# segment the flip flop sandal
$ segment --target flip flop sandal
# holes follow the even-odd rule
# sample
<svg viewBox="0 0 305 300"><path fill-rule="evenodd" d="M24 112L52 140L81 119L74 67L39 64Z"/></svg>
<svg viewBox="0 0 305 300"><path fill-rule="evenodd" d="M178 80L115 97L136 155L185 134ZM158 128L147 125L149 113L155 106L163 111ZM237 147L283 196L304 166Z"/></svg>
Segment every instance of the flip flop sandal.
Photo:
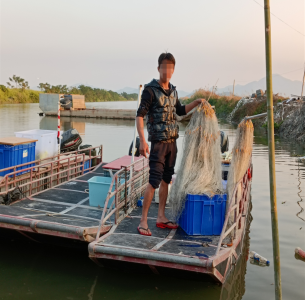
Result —
<svg viewBox="0 0 305 300"><path fill-rule="evenodd" d="M179 225L175 225L174 226L174 222L170 221L163 223L156 223L156 226L159 228L166 229L164 228L172 229L176 229L180 226ZM173 225L169 225L169 223L173 224Z"/></svg>
<svg viewBox="0 0 305 300"><path fill-rule="evenodd" d="M151 233L148 232L149 228L146 228L146 229L142 227L137 227L138 231L141 235L147 236L151 236ZM141 232L140 230L143 230L147 232L146 234Z"/></svg>

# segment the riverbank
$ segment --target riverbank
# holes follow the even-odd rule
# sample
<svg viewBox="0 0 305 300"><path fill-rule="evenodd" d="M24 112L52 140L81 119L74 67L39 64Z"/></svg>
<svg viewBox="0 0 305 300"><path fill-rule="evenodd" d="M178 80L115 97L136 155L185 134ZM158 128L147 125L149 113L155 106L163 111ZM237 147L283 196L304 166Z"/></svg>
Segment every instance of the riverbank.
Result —
<svg viewBox="0 0 305 300"><path fill-rule="evenodd" d="M65 90L63 89L57 89L49 90L48 93L71 94L76 94L85 95L85 102L102 102L125 101L132 101L137 100L137 94L129 94L125 93L119 94L115 92L106 90L93 88L81 85L77 88L73 88ZM47 92L41 91L27 89L13 88L7 88L3 85L0 85L0 104L30 103L39 103L39 94Z"/></svg>
<svg viewBox="0 0 305 300"><path fill-rule="evenodd" d="M25 89L27 90L4 88L6 87L2 86L0 88L0 104L4 104L25 103L38 103L39 101L39 96L40 92L39 91L31 90Z"/></svg>
<svg viewBox="0 0 305 300"><path fill-rule="evenodd" d="M209 98L209 103L213 106L215 106L216 113L218 117L225 117L229 115L233 110L237 104L241 97L237 96L224 96L218 95L214 93L214 94L210 96L210 91L203 89L199 89L195 91L195 92L192 96L186 99L182 100L183 104L188 104L197 99L200 98L208 99Z"/></svg>
<svg viewBox="0 0 305 300"><path fill-rule="evenodd" d="M282 138L288 140L293 140L300 143L305 143L305 105L304 101L293 99L289 100L276 94L273 96L274 106L274 131ZM239 124L243 118L267 112L267 99L266 94L260 97L254 98L245 97L245 98L229 96L222 96L214 94L210 98L209 103L214 106L217 116L225 119L232 123ZM184 105L190 103L198 98L202 98L209 99L210 92L201 88L195 92L191 97L183 100ZM254 126L257 128L263 128L267 129L267 117L253 120Z"/></svg>

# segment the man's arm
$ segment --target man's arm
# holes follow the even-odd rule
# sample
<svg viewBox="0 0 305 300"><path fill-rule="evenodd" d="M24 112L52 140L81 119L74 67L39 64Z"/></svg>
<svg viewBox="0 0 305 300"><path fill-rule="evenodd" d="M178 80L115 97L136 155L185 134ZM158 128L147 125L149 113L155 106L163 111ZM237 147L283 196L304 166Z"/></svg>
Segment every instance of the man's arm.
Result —
<svg viewBox="0 0 305 300"><path fill-rule="evenodd" d="M178 92L177 94L176 110L176 114L179 116L182 116L187 114L189 112L195 107L202 103L206 99L197 99L195 100L191 103L187 105L181 105L181 103L178 98Z"/></svg>
<svg viewBox="0 0 305 300"><path fill-rule="evenodd" d="M194 108L199 105L206 100L204 99L197 99L192 102L186 105L185 104L185 108L186 114L192 110Z"/></svg>
<svg viewBox="0 0 305 300"><path fill-rule="evenodd" d="M137 129L139 135L140 141L140 148L139 150L141 155L147 157L146 153L150 154L148 145L146 142L144 132L144 118L147 113L148 112L152 102L152 96L147 89L144 89L141 98L141 102L138 110L136 119Z"/></svg>
<svg viewBox="0 0 305 300"><path fill-rule="evenodd" d="M144 121L143 117L136 117L137 129L139 135L140 141L140 148L139 150L141 155L145 156L147 158L146 153L150 154L149 147L145 139L144 132Z"/></svg>

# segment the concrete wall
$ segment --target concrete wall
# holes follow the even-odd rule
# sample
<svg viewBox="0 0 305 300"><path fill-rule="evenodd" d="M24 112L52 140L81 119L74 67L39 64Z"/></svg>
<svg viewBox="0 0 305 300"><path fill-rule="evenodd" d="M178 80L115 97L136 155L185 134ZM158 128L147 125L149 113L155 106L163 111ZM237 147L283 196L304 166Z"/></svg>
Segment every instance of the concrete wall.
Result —
<svg viewBox="0 0 305 300"><path fill-rule="evenodd" d="M40 94L39 97L39 106L41 110L45 113L48 113L57 115L58 107L58 103L60 98L60 94Z"/></svg>

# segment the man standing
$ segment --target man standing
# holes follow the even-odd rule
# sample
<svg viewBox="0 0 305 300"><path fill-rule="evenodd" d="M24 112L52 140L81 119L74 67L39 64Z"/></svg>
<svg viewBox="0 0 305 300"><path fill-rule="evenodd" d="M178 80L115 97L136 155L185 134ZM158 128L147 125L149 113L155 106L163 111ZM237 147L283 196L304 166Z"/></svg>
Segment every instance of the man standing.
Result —
<svg viewBox="0 0 305 300"><path fill-rule="evenodd" d="M176 87L171 84L170 80L174 72L175 64L175 59L173 55L169 53L163 53L159 56L158 63L158 71L160 75L159 80L153 79L150 83L146 84L142 94L141 102L137 114L137 128L140 139L140 153L146 157L150 153L149 160L149 182L145 191L143 204L142 217L138 228L139 234L150 236L151 233L148 227L147 220L148 211L152 201L155 190L160 184L159 193L159 206L156 226L160 228L169 228L174 229L179 226L173 222L168 220L165 215L165 209L168 192L168 186L174 173L174 168L176 161L177 152L176 139L180 136L178 135L179 127L177 124L175 113L180 116L185 115L195 107L201 103L205 99L198 99L187 105L183 106L178 99ZM147 113L147 119L148 141L151 141L151 151L146 141L144 135L144 118Z"/></svg>

